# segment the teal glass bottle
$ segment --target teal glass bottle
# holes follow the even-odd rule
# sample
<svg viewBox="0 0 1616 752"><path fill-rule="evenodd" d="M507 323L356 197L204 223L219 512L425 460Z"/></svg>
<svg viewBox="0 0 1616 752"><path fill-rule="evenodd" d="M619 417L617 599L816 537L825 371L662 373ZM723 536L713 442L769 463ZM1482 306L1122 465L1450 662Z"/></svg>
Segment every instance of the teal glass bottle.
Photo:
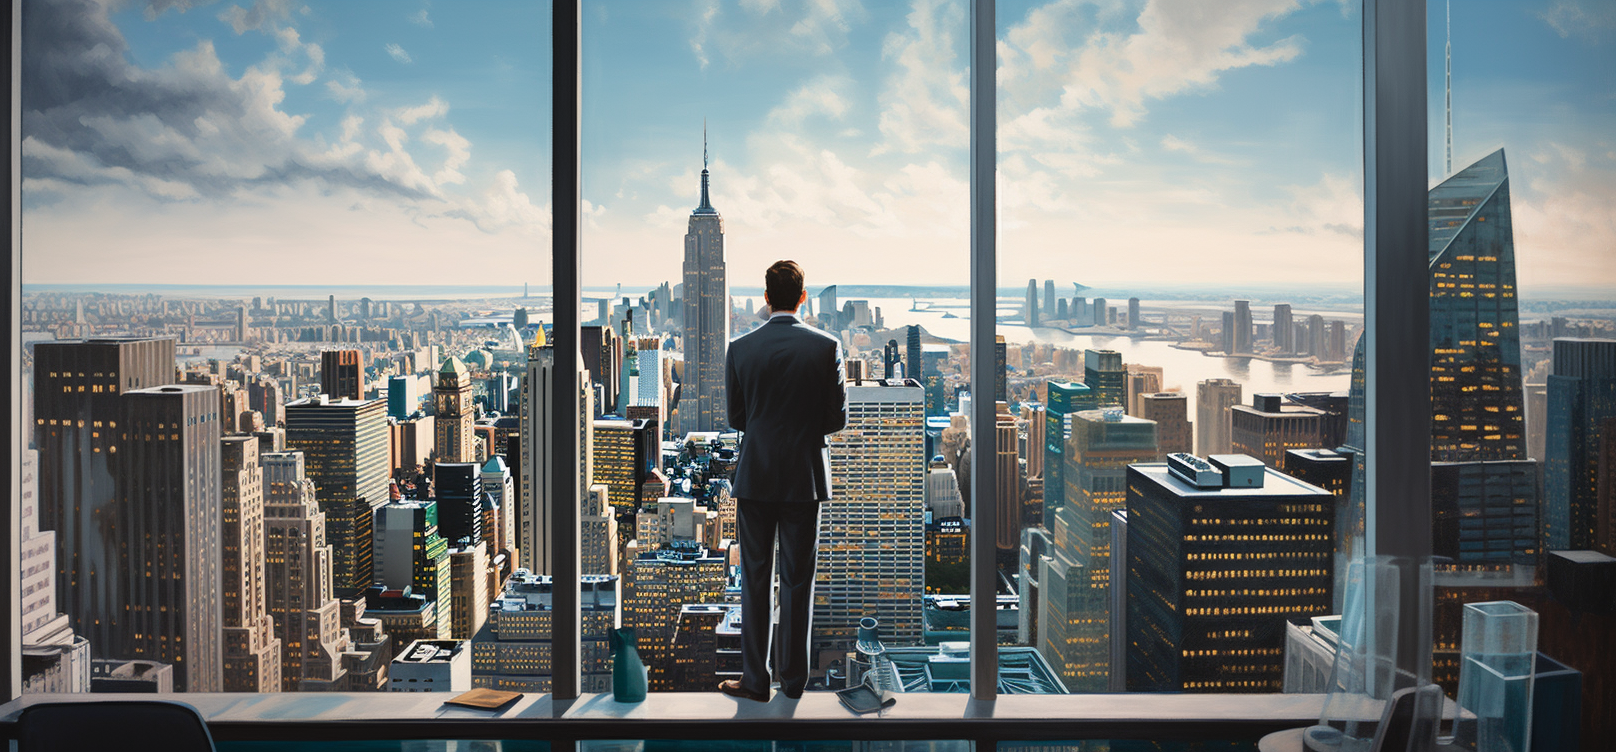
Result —
<svg viewBox="0 0 1616 752"><path fill-rule="evenodd" d="M643 701L646 697L648 686L648 670L638 654L635 628L618 628L610 631L610 646L613 658L613 700L620 703L635 703Z"/></svg>

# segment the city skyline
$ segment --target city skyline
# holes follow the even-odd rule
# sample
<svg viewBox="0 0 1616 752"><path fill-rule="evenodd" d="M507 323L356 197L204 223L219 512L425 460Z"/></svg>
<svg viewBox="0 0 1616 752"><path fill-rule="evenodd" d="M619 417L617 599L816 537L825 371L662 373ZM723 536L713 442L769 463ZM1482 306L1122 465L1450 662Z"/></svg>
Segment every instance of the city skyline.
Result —
<svg viewBox="0 0 1616 752"><path fill-rule="evenodd" d="M25 280L31 283L176 279L154 270L208 257L222 248L273 248L297 274L334 256L402 284L412 250L454 246L534 285L546 282L548 143L522 124L548 120L548 56L505 53L548 33L544 12L467 6L448 16L425 5L135 5L80 13L40 0L25 13L25 51L79 35L123 54L101 62L133 107L115 112L93 97L67 102L25 89ZM904 7L832 2L806 9L767 3L585 7L585 90L639 94L585 99L585 248L601 248L646 279L596 279L604 268L586 262L586 284L654 284L677 275L678 249L666 233L694 207L700 118L710 118L716 203L729 211L732 262L744 270L792 255L810 265L810 280L952 281L965 271L964 3L919 0ZM1162 0L1108 8L1020 2L1001 6L1001 273L1109 285L1127 278L1132 254L1148 249L1163 282L1359 278L1358 21L1350 4L1255 2L1229 8L1218 24L1181 24ZM1516 198L1523 295L1539 286L1611 284L1616 266L1604 263L1616 229L1597 201L1616 187L1608 81L1564 72L1596 70L1616 24L1566 1L1547 8L1515 2L1465 5L1454 19L1455 162L1464 164L1504 144L1523 156ZM67 45L57 58L24 57L30 77L89 52ZM221 282L217 265L196 264L195 282ZM693 80L718 95L672 99ZM470 284L483 278L471 265L442 280ZM1226 259L1214 268L1187 268L1210 252ZM1275 89L1291 90L1286 112L1272 109ZM1551 125L1522 114L1559 112ZM1438 142L1430 178L1442 178ZM908 259L935 259L916 275ZM1287 260L1306 253L1305 272Z"/></svg>

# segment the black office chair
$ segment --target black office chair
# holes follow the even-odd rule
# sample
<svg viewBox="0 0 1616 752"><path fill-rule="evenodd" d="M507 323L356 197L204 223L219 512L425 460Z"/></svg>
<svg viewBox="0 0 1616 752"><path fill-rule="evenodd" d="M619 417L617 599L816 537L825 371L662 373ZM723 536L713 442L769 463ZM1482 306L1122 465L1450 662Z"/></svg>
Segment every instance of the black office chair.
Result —
<svg viewBox="0 0 1616 752"><path fill-rule="evenodd" d="M215 748L207 727L200 713L192 705L169 701L110 701L106 702L68 702L33 705L23 710L18 719L19 752L214 752Z"/></svg>

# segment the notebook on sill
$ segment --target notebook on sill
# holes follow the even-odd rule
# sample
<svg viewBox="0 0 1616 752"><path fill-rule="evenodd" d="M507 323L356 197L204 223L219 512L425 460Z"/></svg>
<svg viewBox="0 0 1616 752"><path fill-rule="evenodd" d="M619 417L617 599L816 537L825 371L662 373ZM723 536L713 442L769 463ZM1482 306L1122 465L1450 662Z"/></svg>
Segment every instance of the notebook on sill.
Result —
<svg viewBox="0 0 1616 752"><path fill-rule="evenodd" d="M479 688L471 690L445 701L445 704L450 704L481 709L497 709L506 706L523 696L520 692L503 691L484 688Z"/></svg>

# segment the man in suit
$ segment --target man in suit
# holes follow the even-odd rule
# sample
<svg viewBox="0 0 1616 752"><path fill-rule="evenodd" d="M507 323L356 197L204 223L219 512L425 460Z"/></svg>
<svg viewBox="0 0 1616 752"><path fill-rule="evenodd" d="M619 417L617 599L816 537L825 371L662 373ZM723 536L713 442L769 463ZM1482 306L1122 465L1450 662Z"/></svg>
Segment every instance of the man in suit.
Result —
<svg viewBox="0 0 1616 752"><path fill-rule="evenodd" d="M729 343L726 367L729 424L744 434L734 478L742 583L742 679L722 681L719 689L730 696L765 702L770 696L771 591L778 549L780 622L774 648L774 669L784 694L797 699L805 688L809 664L809 636L820 502L830 500L830 473L827 435L843 429L848 414L840 344L836 339L797 320L796 311L806 299L802 268L792 260L778 261L765 272L766 298L771 314L767 323Z"/></svg>

